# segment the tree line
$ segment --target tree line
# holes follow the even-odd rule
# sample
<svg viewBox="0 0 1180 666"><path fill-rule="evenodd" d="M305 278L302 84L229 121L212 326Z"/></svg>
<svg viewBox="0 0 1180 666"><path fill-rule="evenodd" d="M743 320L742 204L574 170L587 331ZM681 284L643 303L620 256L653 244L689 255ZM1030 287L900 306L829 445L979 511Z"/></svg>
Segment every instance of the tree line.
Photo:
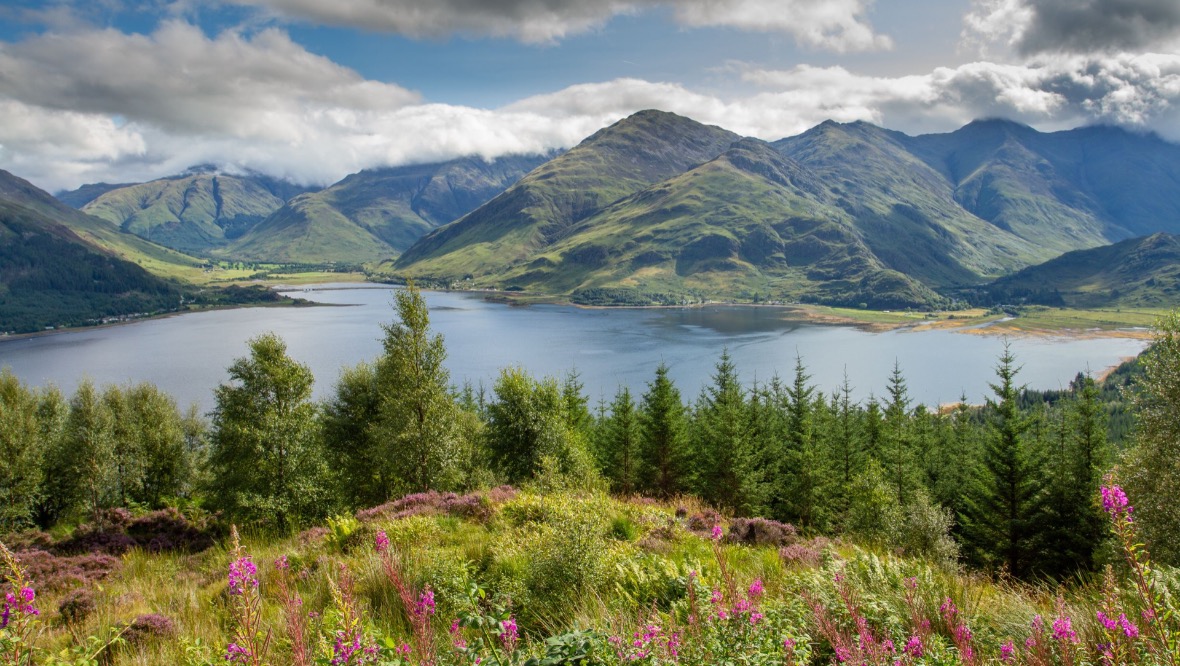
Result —
<svg viewBox="0 0 1180 666"><path fill-rule="evenodd" d="M284 342L272 333L255 338L215 392L215 406L207 421L148 384L102 389L84 382L68 401L56 389L28 389L6 370L0 376L0 531L81 521L107 507L201 506L234 520L279 530L297 528L336 514L375 506L411 492L465 490L497 484L552 484L668 498L691 494L734 516L760 516L793 524L809 534L839 535L1024 578L1063 577L1101 565L1104 519L1094 499L1103 476L1118 463L1126 483L1162 499L1137 513L1162 560L1177 560L1180 521L1169 501L1176 485L1175 418L1180 402L1180 319L1164 321L1133 390L1115 391L1080 373L1067 390L1050 394L1022 390L1017 359L1005 349L986 405L932 408L912 401L902 370L895 366L884 396L857 402L848 381L830 395L817 390L800 358L791 377L743 386L729 354L722 352L710 382L688 401L661 364L640 395L622 386L611 400L592 406L576 373L537 379L519 367L503 369L490 389L451 385L442 336L431 333L426 301L413 286L395 293L396 321L385 326L381 356L343 371L330 398L313 402L311 370L287 355ZM1137 415L1138 426L1127 452L1108 439L1108 413Z"/></svg>

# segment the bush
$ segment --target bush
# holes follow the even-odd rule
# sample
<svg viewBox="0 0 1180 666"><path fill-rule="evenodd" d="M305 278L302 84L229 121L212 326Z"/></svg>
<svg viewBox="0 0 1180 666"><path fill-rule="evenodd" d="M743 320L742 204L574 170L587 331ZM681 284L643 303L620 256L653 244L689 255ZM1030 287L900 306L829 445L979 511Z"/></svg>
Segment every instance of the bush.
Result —
<svg viewBox="0 0 1180 666"><path fill-rule="evenodd" d="M786 546L794 541L798 534L796 528L792 525L773 520L762 518L737 518L730 522L729 530L724 539L726 543L738 543L748 545L770 545L778 547Z"/></svg>
<svg viewBox="0 0 1180 666"><path fill-rule="evenodd" d="M66 624L75 626L83 624L93 613L96 609L96 604L93 592L88 589L82 588L73 591L66 595L59 604L58 611L62 621Z"/></svg>
<svg viewBox="0 0 1180 666"><path fill-rule="evenodd" d="M165 615L152 613L138 616L124 628L122 637L128 647L134 647L141 646L153 640L170 639L175 636L176 630L173 621Z"/></svg>

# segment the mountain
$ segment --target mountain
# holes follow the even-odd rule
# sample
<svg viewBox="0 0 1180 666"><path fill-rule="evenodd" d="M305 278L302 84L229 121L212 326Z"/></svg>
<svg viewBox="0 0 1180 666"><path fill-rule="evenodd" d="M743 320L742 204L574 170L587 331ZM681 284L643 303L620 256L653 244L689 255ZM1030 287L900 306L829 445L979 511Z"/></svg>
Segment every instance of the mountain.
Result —
<svg viewBox="0 0 1180 666"><path fill-rule="evenodd" d="M952 133L906 138L912 151L942 173L955 189L956 200L966 209L997 226L1035 242L1062 251L1097 245L1158 232L1180 233L1180 198L1170 195L1180 184L1180 147L1149 134L1137 134L1113 127L1090 127L1046 134L1007 120L976 121Z"/></svg>
<svg viewBox="0 0 1180 666"><path fill-rule="evenodd" d="M200 270L201 262L114 228L107 222L72 209L26 181L0 169L0 332L33 332L49 327L89 325L113 318L187 309L190 305L239 304L280 300L275 293L263 288L229 287L225 289L200 288L168 277L195 273Z"/></svg>
<svg viewBox="0 0 1180 666"><path fill-rule="evenodd" d="M1026 268L1012 275L999 279L983 288L977 300L994 304L1010 304L1029 303L1086 308L1101 307L1171 307L1180 302L1180 237L1170 234L1158 233L1150 236L1130 239L1106 246L1071 252L1039 265Z"/></svg>
<svg viewBox="0 0 1180 666"><path fill-rule="evenodd" d="M57 192L54 196L63 203L73 208L80 209L84 206L100 196L113 190L129 187L137 184L133 183L110 184L106 183L96 183L92 184L85 184L74 190Z"/></svg>
<svg viewBox="0 0 1180 666"><path fill-rule="evenodd" d="M84 212L109 221L124 230L156 243L188 253L204 255L238 237L278 209L290 198L311 189L259 174L236 175L220 173L212 167L204 166L191 169L183 175L112 189L94 198L81 207Z"/></svg>
<svg viewBox="0 0 1180 666"><path fill-rule="evenodd" d="M487 161L477 157L469 157L438 163L366 170L350 176L322 191L303 194L291 199L263 221L247 231L223 252L228 257L261 260L312 263L335 262L357 264L391 258L401 253L427 232L462 216L499 194L553 155L516 155Z"/></svg>
<svg viewBox="0 0 1180 666"><path fill-rule="evenodd" d="M573 224L646 187L676 175L716 157L740 137L731 132L661 111L643 111L595 133L572 149L538 167L500 195L464 217L423 237L401 256L395 265L399 271L414 264L416 272L457 275L503 270L504 265L529 261L566 235Z"/></svg>
<svg viewBox="0 0 1180 666"><path fill-rule="evenodd" d="M1133 229L1180 230L1180 147L1153 137L1103 127L1047 134L1007 121L975 122L953 133L912 137L864 123L824 123L800 135L766 144L659 111L645 111L612 125L523 178L517 185L458 221L428 234L385 269L392 274L474 287L515 288L591 302L673 301L696 298L802 300L890 307L930 305L940 300L936 292L953 293L1071 251L1099 246L1128 237Z"/></svg>

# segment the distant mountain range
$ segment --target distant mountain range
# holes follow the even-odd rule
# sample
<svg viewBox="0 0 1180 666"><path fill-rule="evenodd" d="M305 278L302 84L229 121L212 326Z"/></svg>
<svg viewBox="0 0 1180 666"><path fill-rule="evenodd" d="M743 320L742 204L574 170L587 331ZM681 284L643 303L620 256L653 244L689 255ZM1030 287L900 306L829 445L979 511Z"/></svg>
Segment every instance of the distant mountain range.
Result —
<svg viewBox="0 0 1180 666"><path fill-rule="evenodd" d="M1009 121L984 120L945 134L910 136L864 123L824 123L798 136L767 143L662 111L644 111L604 128L565 153L486 160L467 158L441 163L361 171L323 190L312 190L255 175L233 176L202 168L178 177L129 186L92 185L59 196L124 230L200 256L286 263L367 265L376 275L467 287L521 290L587 303L685 302L710 299L800 301L888 308L935 305L996 280L1067 253L1161 232L1180 233L1180 145L1106 126L1046 134Z"/></svg>
<svg viewBox="0 0 1180 666"><path fill-rule="evenodd" d="M277 300L275 295L258 290L235 287L229 290L201 288L164 276L198 272L201 261L126 233L106 221L75 210L22 179L0 169L0 332L33 332L49 327L88 325L123 316L176 311L192 304L235 303Z"/></svg>
<svg viewBox="0 0 1180 666"><path fill-rule="evenodd" d="M1094 128L1047 134L1007 121L978 121L950 134L911 137L863 123L824 123L803 134L772 143L741 138L673 114L647 110L607 127L533 172L504 193L460 220L427 234L385 270L395 274L480 287L514 288L563 295L587 302L750 297L886 307L930 305L941 300L937 292L987 281L1073 250L1098 246L1148 232L1180 232L1180 146L1113 128Z"/></svg>

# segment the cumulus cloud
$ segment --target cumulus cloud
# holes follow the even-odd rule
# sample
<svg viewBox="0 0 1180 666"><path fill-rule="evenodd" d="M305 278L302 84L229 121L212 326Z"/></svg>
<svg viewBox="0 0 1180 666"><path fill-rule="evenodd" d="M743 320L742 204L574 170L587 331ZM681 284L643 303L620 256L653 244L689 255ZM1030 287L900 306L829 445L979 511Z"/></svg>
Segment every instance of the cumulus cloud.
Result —
<svg viewBox="0 0 1180 666"><path fill-rule="evenodd" d="M967 43L984 49L997 43L1023 54L1117 52L1150 49L1173 50L1180 45L1180 4L1173 0L975 0L964 20L964 38Z"/></svg>
<svg viewBox="0 0 1180 666"><path fill-rule="evenodd" d="M670 7L678 24L693 27L725 26L744 30L782 32L811 47L845 51L890 48L890 38L875 34L865 15L872 0L434 0L425 3L417 0L336 0L324 3L318 0L236 0L241 3L264 6L282 15L331 24L391 32L416 37L439 37L456 33L517 39L529 43L549 43L602 26L614 16Z"/></svg>
<svg viewBox="0 0 1180 666"><path fill-rule="evenodd" d="M1098 122L1158 131L1173 139L1180 139L1175 123L1180 105L1180 54L1118 54L1109 56L1057 56L1022 65L976 62L953 68L937 68L928 74L899 77L871 77L854 74L840 67L820 68L804 66L782 71L746 70L742 77L768 90L759 96L764 103L775 99L837 119L858 119L911 132L947 131L979 117L1005 117L1051 130Z"/></svg>
<svg viewBox="0 0 1180 666"><path fill-rule="evenodd" d="M745 135L772 140L799 133L823 121L863 120L912 133L952 130L977 117L1003 116L1049 130L1092 122L1107 122L1159 131L1169 138L1180 139L1180 54L1051 55L1024 65L977 62L908 76L872 77L840 67L799 66L778 71L733 64L733 72L751 88L747 93L722 96L676 83L626 79L576 85L493 109L429 103L399 86L364 79L357 73L304 50L279 29L248 35L231 32L210 38L188 24L173 21L147 36L98 30L46 35L15 44L0 44L0 165L48 189L72 188L86 182L140 181L177 173L195 164L212 163L228 169L251 169L305 183L328 184L363 168L443 160L473 153L487 158L570 146L610 123L647 107L668 110Z"/></svg>

